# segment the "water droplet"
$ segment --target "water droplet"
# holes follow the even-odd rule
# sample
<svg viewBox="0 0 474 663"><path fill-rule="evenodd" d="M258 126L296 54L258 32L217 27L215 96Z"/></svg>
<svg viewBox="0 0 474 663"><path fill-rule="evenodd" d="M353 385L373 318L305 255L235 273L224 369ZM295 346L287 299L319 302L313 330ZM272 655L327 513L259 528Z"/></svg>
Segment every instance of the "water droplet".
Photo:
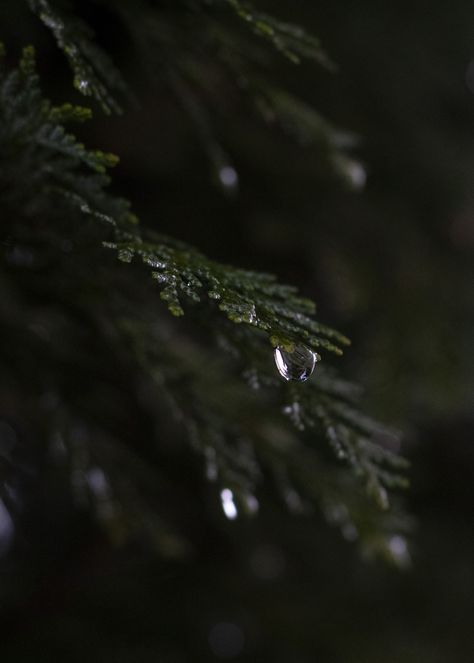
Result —
<svg viewBox="0 0 474 663"><path fill-rule="evenodd" d="M231 188L235 188L238 183L238 175L235 169L231 166L225 166L220 169L219 174L219 178L224 187Z"/></svg>
<svg viewBox="0 0 474 663"><path fill-rule="evenodd" d="M164 269L167 267L167 263L154 257L155 256L145 255L147 256L143 256L143 259L144 263L152 267L153 268L160 269Z"/></svg>
<svg viewBox="0 0 474 663"><path fill-rule="evenodd" d="M285 350L280 346L275 349L274 354L275 362L280 375L287 380L306 381L311 375L314 369L316 362L316 354L303 344L297 344L294 348L292 352Z"/></svg>
<svg viewBox="0 0 474 663"><path fill-rule="evenodd" d="M256 309L254 305L252 305L245 314L244 319L247 323L254 325L258 325L258 317L256 311Z"/></svg>
<svg viewBox="0 0 474 663"><path fill-rule="evenodd" d="M388 550L393 562L403 569L409 566L411 561L407 541L403 536L398 535L394 535L387 541Z"/></svg>
<svg viewBox="0 0 474 663"><path fill-rule="evenodd" d="M85 79L78 79L75 81L75 85L78 90L84 94L88 94L90 91L90 86L89 82Z"/></svg>
<svg viewBox="0 0 474 663"><path fill-rule="evenodd" d="M110 496L110 491L108 482L106 477L102 469L98 467L93 467L87 471L87 480L90 490L94 495L97 499L101 499L108 500Z"/></svg>
<svg viewBox="0 0 474 663"><path fill-rule="evenodd" d="M235 520L238 515L237 507L234 501L234 496L231 490L226 488L221 491L220 495L223 509L224 513L229 520Z"/></svg>
<svg viewBox="0 0 474 663"><path fill-rule="evenodd" d="M356 161L348 160L345 173L350 184L354 190L361 190L365 187L367 179L367 173L363 165Z"/></svg>
<svg viewBox="0 0 474 663"><path fill-rule="evenodd" d="M218 163L217 172L217 178L218 182L226 194L230 195L234 195L237 193L239 186L239 176L237 172L234 167L227 163L222 165Z"/></svg>

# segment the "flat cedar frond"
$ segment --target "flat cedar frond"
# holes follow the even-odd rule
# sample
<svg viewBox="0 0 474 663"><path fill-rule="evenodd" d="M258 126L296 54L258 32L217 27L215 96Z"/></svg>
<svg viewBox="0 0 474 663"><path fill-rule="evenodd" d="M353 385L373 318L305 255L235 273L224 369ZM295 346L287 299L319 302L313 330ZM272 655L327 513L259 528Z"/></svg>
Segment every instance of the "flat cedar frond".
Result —
<svg viewBox="0 0 474 663"><path fill-rule="evenodd" d="M153 278L162 286L161 297L175 316L184 315L184 310L181 302L183 297L199 303L203 292L235 323L244 323L268 334L275 346L281 345L291 350L295 342L303 341L315 349L323 349L339 354L343 353L338 345L346 345L350 342L341 334L317 322L309 316L314 310L314 303L297 296L294 288L279 284L274 276L238 269L209 260L194 249L178 250L168 245L144 242L138 237L124 242L104 244L109 248L117 249L119 260L130 263L135 255L153 269Z"/></svg>

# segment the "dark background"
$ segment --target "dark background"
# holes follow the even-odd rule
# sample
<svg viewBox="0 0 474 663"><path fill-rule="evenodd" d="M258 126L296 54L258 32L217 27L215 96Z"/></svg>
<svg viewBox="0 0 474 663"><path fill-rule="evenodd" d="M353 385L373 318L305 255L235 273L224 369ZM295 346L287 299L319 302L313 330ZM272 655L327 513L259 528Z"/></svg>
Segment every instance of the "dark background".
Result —
<svg viewBox="0 0 474 663"><path fill-rule="evenodd" d="M474 657L474 532L473 528L474 424L474 186L474 73L474 11L471 3L343 1L317 6L307 0L258 3L317 34L340 68L334 75L307 63L297 68L277 57L272 75L333 122L361 137L355 152L365 165L368 185L361 191L352 191L321 173L317 162L303 148L275 131L263 130L236 100L226 100L214 115L216 131L239 173L239 195L229 196L216 185L212 167L191 122L163 82L151 86L124 37L124 28L86 2L83 9L135 88L140 105L118 118L103 118L98 111L92 124L82 130L88 143L118 153L122 159L112 186L131 200L143 223L192 243L217 260L274 272L318 302L320 318L350 335L354 344L344 359L345 372L365 386L365 408L406 432L402 450L413 462L407 504L417 523L411 542L412 569L402 573L359 558L356 549L318 518L298 519L268 505L258 520L226 523L204 488L186 514L196 553L184 562L164 562L139 549L112 550L85 517L49 522L33 518L19 538L34 535L37 544L2 560L0 571L0 651L1 661L121 661L173 663L228 659L236 661L390 663L469 663ZM45 87L54 100L80 97L71 91L69 71L46 31L14 2L0 10L7 45L13 53L26 43L36 43Z"/></svg>

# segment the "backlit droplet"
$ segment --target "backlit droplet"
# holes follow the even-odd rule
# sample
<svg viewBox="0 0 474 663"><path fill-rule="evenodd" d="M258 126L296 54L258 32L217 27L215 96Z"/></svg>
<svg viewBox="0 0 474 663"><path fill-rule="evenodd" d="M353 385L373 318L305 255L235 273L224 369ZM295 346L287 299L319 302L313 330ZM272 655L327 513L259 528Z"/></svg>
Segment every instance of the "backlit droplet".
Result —
<svg viewBox="0 0 474 663"><path fill-rule="evenodd" d="M218 175L220 183L225 189L233 191L238 188L239 180L237 171L233 167L229 165L225 165L219 169Z"/></svg>
<svg viewBox="0 0 474 663"><path fill-rule="evenodd" d="M306 346L302 344L297 344L292 352L285 350L279 345L274 352L275 363L280 374L284 379L288 380L305 381L310 377L314 369L316 361L316 354Z"/></svg>
<svg viewBox="0 0 474 663"><path fill-rule="evenodd" d="M238 514L237 508L234 501L234 497L233 492L227 488L222 490L220 494L221 498L222 506L225 516L230 520L233 520L237 518Z"/></svg>
<svg viewBox="0 0 474 663"><path fill-rule="evenodd" d="M356 161L348 160L346 168L346 175L350 184L354 190L360 190L364 188L366 184L367 178L367 173L363 165Z"/></svg>
<svg viewBox="0 0 474 663"><path fill-rule="evenodd" d="M90 86L89 81L85 80L87 79L76 78L74 82L76 88L81 92L86 95L90 93Z"/></svg>
<svg viewBox="0 0 474 663"><path fill-rule="evenodd" d="M395 535L388 540L388 550L389 554L392 558L392 561L401 568L405 568L410 566L411 560L407 542L403 536Z"/></svg>

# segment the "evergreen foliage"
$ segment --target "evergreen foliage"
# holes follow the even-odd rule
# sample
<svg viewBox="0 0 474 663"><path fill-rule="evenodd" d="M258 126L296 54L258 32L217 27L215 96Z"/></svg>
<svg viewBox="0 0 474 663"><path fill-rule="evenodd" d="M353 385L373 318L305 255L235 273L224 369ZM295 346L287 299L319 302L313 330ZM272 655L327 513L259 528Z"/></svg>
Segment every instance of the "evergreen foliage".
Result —
<svg viewBox="0 0 474 663"><path fill-rule="evenodd" d="M2 0L0 8L0 144L0 662L49 663L60 655L70 663L215 661L397 663L472 662L472 520L474 349L472 148L472 3L411 5L409 28L404 3L348 2L325 4L284 0Z"/></svg>
<svg viewBox="0 0 474 663"><path fill-rule="evenodd" d="M33 48L27 47L17 68L3 68L0 91L0 138L3 265L2 295L14 301L17 318L7 320L2 360L20 395L24 389L34 417L41 421L35 453L44 465L53 452L61 458L53 473L69 472L73 502L87 502L115 541L142 529L163 554L181 554L187 545L159 509L153 484L154 477L167 484L166 463L159 468L163 408L154 409L153 398L168 404L175 417L175 428L183 426L189 443L203 458L207 479L217 483L225 507L256 515L263 483L270 482L291 510L304 513L316 505L350 539L358 537L368 554L380 553L403 566L406 554L395 555L390 541L410 526L396 505L390 511L387 491L405 486L406 461L390 450L395 434L358 412L356 390L320 363L311 383L289 385L279 378L272 363L272 344L290 352L301 342L316 352L340 354L348 342L345 336L315 320L315 305L271 275L232 267L210 260L193 247L140 226L128 203L109 192L107 170L118 162L116 156L86 147L64 127L90 119L92 111L72 104L55 107L41 94ZM31 0L30 7L51 31L70 62L77 91L94 98L106 113L121 110L113 94L126 91L124 82L106 54L95 45L89 27L50 0ZM326 151L328 166L346 174L352 163L342 150L344 140L314 111L271 84L254 81L259 109L278 117L284 129ZM257 12L247 4L228 0L224 2L180 3L183 12L205 12L214 35L215 24L228 9L295 63L303 56L329 63L318 42L300 29ZM146 414L153 431L147 443L130 443L101 410L112 407L97 397L95 381L113 386L116 365L130 397ZM181 73L170 72L173 88L199 121L198 90L191 92ZM157 284L163 301L175 316L190 315L198 335L164 317L157 300ZM228 166L211 134L211 120L204 119L204 132L221 169ZM88 352L99 352L108 368L103 376L96 376ZM15 470L15 461L6 456L2 495L8 504L8 473ZM41 405L41 392L54 393L52 412ZM151 394L144 404L136 382L147 384ZM117 12L131 12L131 3L118 3ZM71 381L81 383L80 398L70 389ZM40 318L23 329L23 320ZM113 260L109 250L115 249L119 262ZM39 373L31 385L31 370ZM51 476L45 468L41 481ZM97 403L86 397L96 393Z"/></svg>

